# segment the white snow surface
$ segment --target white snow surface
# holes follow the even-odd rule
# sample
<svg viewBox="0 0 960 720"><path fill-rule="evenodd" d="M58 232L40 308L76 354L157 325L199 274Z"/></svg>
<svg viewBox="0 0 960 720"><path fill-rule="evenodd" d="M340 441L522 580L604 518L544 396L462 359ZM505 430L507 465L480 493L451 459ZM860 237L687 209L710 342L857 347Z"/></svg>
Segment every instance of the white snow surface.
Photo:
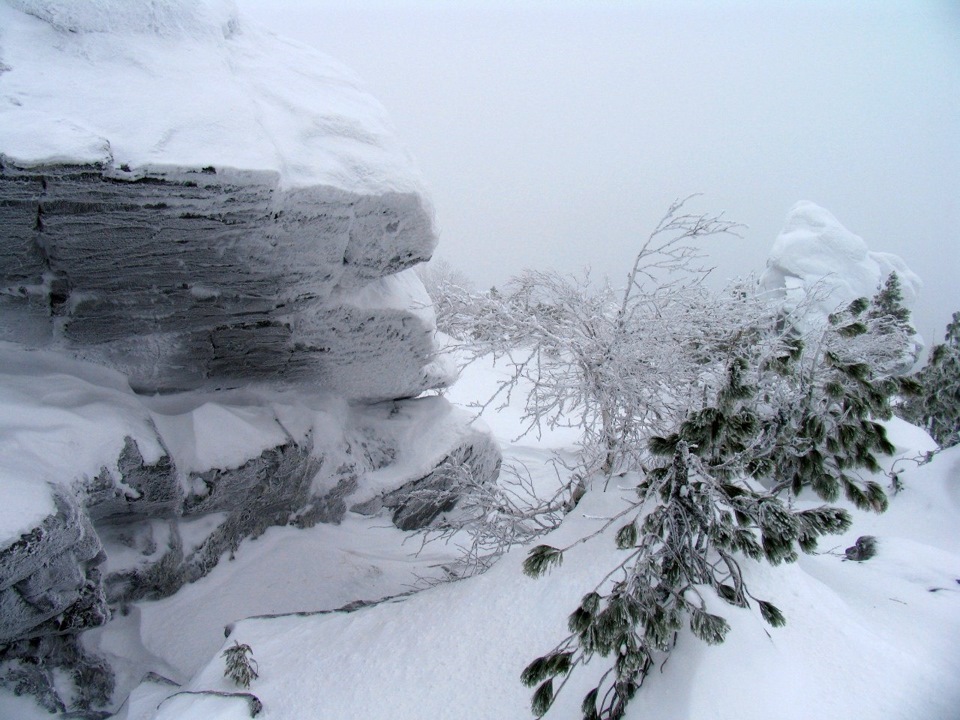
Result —
<svg viewBox="0 0 960 720"><path fill-rule="evenodd" d="M179 690L233 692L240 690L223 677L222 649L236 641L251 645L261 675L248 689L264 702L264 720L334 717L349 720L487 720L529 717L530 690L518 681L522 667L566 636L566 616L618 558L611 531L568 551L562 565L537 581L520 572L528 548L517 548L484 575L352 612L237 620L245 614L336 608L349 598L373 599L404 588L416 575L434 572L453 549L428 544L426 556L413 557L402 533L380 521L349 514L343 525L302 531L276 527L256 541L245 541L233 563L222 563L210 575L162 602L137 604L125 630L107 625L96 647L122 652L123 641L139 643L138 668L163 669L175 680L198 671L183 689L144 683L117 715L118 720L201 720L237 712L235 702L205 697L194 705L186 694L157 707L163 697ZM854 525L846 535L822 540L820 555L803 556L796 564L777 567L743 561L751 592L776 604L788 618L785 628L769 628L756 609L737 609L716 601L733 628L724 644L710 648L684 630L670 659L652 675L628 707L626 719L701 720L808 720L817 716L863 720L955 720L960 700L960 583L960 538L955 520L960 512L960 447L945 452L923 467L912 460L935 446L925 432L897 419L886 425L898 455L885 461L900 470L904 487L883 516L853 511ZM488 419L506 445L505 460L525 462L538 483L556 477L547 462L561 446L567 431L508 442L521 433L516 408ZM606 492L594 487L557 531L540 540L559 547L599 528L630 496L631 477ZM574 674L547 718L577 718L580 700L607 666L598 657ZM487 399L503 369L493 363L470 367L454 390L461 401ZM842 550L864 533L878 537L878 556L864 563L842 561ZM229 622L232 634L225 641L218 628Z"/></svg>
<svg viewBox="0 0 960 720"><path fill-rule="evenodd" d="M0 152L22 167L53 163L94 163L143 169L218 167L276 172L282 188L330 186L361 194L413 192L423 195L422 181L408 152L397 140L383 107L367 93L359 79L341 64L306 46L278 37L243 20L230 0L83 0L0 0Z"/></svg>
<svg viewBox="0 0 960 720"><path fill-rule="evenodd" d="M873 298L891 272L896 272L900 280L906 308L914 306L922 285L920 278L911 271L903 259L894 254L870 251L865 241L845 228L829 211L809 201L800 201L790 211L781 232L773 244L761 282L768 290L785 292L788 300L797 303L807 298L814 299L814 306L825 316L837 310L841 306L861 297Z"/></svg>

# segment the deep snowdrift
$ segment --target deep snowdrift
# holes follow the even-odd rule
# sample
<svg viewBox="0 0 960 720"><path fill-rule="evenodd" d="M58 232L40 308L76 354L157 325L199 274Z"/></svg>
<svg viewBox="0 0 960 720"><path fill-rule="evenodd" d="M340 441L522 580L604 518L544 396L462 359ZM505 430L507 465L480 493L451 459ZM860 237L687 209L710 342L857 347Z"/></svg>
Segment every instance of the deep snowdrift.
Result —
<svg viewBox="0 0 960 720"><path fill-rule="evenodd" d="M890 511L880 516L854 511L854 525L846 535L823 540L822 553L779 568L744 561L751 589L779 606L788 619L785 628L770 629L756 611L721 607L733 628L725 644L710 648L684 631L671 658L631 703L627 718L749 720L839 717L863 720L953 720L959 700L960 651L954 639L960 634L960 539L955 530L959 504L960 449L949 450L920 468L912 458L935 447L926 434L896 419L887 428L899 454L886 465L897 464L905 490L892 498ZM272 720L312 717L468 720L529 717L530 692L518 682L522 668L565 636L567 616L618 556L611 532L569 551L563 565L537 581L525 577L519 568L527 550L519 547L484 575L456 584L436 587L402 600L349 612L246 620L232 625L223 648L237 641L251 645L261 674L249 689L264 703L261 717ZM120 717L194 720L224 711L224 717L248 717L243 701L181 695L155 705L179 689L148 683L141 687ZM545 542L559 547L598 528L630 492L627 478L620 488L595 489ZM580 699L605 668L599 657L575 674L548 717L577 718ZM219 651L186 687L191 692L239 692L225 677ZM546 437L541 447L529 436L507 452L526 461L535 473L553 474L544 464L562 436ZM481 397L494 386L498 370L474 368L456 392L462 397ZM879 555L864 563L844 562L842 550L864 533L878 537ZM518 433L497 417L504 437Z"/></svg>

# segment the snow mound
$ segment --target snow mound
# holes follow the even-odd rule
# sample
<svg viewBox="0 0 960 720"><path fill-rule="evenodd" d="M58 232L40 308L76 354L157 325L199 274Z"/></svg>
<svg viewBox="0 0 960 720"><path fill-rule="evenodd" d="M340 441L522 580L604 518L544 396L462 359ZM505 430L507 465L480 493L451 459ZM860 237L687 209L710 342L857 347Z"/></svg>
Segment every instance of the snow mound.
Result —
<svg viewBox="0 0 960 720"><path fill-rule="evenodd" d="M73 33L106 32L133 32L168 35L200 34L219 25L227 37L227 30L238 23L236 7L232 0L221 0L199 3L189 0L167 0L167 2L133 3L128 0L87 0L81 3L74 0L8 0L8 4L21 11L44 21L61 30Z"/></svg>
<svg viewBox="0 0 960 720"><path fill-rule="evenodd" d="M785 293L788 300L797 303L806 298L813 299L815 307L825 316L833 312L839 307L861 297L873 298L891 272L896 272L900 280L905 306L910 308L916 301L923 283L901 258L890 253L872 252L862 238L850 232L827 210L809 201L797 202L788 214L784 227L774 243L761 282L766 289Z"/></svg>
<svg viewBox="0 0 960 720"><path fill-rule="evenodd" d="M66 163L145 167L222 167L276 172L282 187L331 186L357 193L422 192L422 183L407 151L399 144L383 107L368 94L354 74L330 58L307 47L277 37L244 22L230 2L223 0L157 0L145 4L116 0L2 0L0 6L0 154L20 166Z"/></svg>

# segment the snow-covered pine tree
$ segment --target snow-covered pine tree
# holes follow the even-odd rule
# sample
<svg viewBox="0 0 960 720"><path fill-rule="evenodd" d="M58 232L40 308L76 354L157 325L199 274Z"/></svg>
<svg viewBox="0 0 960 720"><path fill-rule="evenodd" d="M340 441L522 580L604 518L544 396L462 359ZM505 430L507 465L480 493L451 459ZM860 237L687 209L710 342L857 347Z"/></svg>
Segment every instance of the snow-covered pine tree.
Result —
<svg viewBox="0 0 960 720"><path fill-rule="evenodd" d="M898 375L906 374L915 364L922 349L922 345L916 337L916 331L912 325L910 310L905 306L900 278L896 272L891 272L886 278L883 285L872 299L863 319L868 332L874 336L881 336L889 341L884 349L888 360L875 359L874 364L880 370Z"/></svg>
<svg viewBox="0 0 960 720"><path fill-rule="evenodd" d="M776 489L788 489L796 495L808 487L824 500L832 503L842 494L857 507L881 512L887 508L887 497L879 484L861 479L856 471L863 469L873 473L881 471L876 456L894 452L880 421L891 417L893 401L904 384L899 378L877 370L873 362L884 364L889 357L888 346L898 344L906 335L906 331L892 335L872 334L864 316L870 304L862 297L831 316L827 325L808 333L806 337L788 340L784 353L767 367L777 381L766 386L773 392L762 392L760 400L773 410L764 419L770 444L768 449L755 454L745 468L752 477L776 479Z"/></svg>
<svg viewBox="0 0 960 720"><path fill-rule="evenodd" d="M654 666L662 662L677 642L677 631L686 623L695 636L711 645L722 642L730 628L724 617L708 612L707 587L724 602L746 608L755 600L762 618L775 627L786 622L781 612L771 602L753 597L745 583L737 557L742 556L775 564L797 560L798 551L813 552L820 535L844 531L851 523L848 513L826 506L800 511L793 510L783 498L744 477L744 464L762 431L754 405L757 390L744 379L750 367L738 356L727 365L726 381L715 396L717 402L692 413L673 436L651 439L651 450L666 460L650 471L637 490L638 498L615 537L616 546L627 553L599 585L586 595L568 620L569 635L553 650L529 664L520 678L529 686L537 685L531 708L538 717L546 713L572 670L597 655L613 659L597 686L584 697L581 708L584 720L621 718L628 703ZM536 577L562 560L564 549L540 545L530 553L523 570Z"/></svg>
<svg viewBox="0 0 960 720"><path fill-rule="evenodd" d="M729 627L722 616L707 612L706 587L727 603L745 607L755 600L762 618L776 627L786 620L773 603L753 597L744 581L737 558L744 557L776 564L795 561L801 552L814 552L820 536L844 531L851 523L847 511L826 505L798 512L786 498L809 489L831 503L843 493L857 507L881 512L888 502L880 485L860 477L857 470L878 471L877 456L893 450L878 419L888 418L899 380L873 367L890 356L886 345L900 341L907 330L891 337L872 332L865 314L870 304L862 298L830 317L829 323L801 336L784 323L776 306L742 324L730 323L708 337L673 348L696 357L698 395L686 397L687 412L669 435L650 437L649 452L665 460L654 465L640 485L632 519L616 534L617 547L629 552L569 617L569 634L553 651L529 664L521 679L529 685L538 684L531 707L536 715L546 713L571 671L595 655L611 658L611 667L581 704L584 720L621 717L627 704L649 673L671 650L683 624L706 643L722 643ZM524 570L535 576L562 561L565 549L540 546L530 553Z"/></svg>
<svg viewBox="0 0 960 720"><path fill-rule="evenodd" d="M867 320L874 320L883 321L890 324L894 327L907 334L911 334L915 331L910 322L911 317L910 312L905 305L900 280L897 272L891 272L886 278L883 285L873 299L866 315Z"/></svg>
<svg viewBox="0 0 960 720"><path fill-rule="evenodd" d="M937 345L931 350L927 365L913 377L919 385L918 391L912 396L907 398L898 410L898 414L927 430L937 443L944 448L960 443L960 312L953 314L951 322L947 325L944 343Z"/></svg>

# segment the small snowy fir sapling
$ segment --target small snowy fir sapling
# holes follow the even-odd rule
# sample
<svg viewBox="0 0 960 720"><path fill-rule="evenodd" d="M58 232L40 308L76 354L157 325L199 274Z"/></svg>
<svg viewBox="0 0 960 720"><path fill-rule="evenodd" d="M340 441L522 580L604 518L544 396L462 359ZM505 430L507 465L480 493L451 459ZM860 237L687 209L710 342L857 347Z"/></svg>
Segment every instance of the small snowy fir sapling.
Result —
<svg viewBox="0 0 960 720"><path fill-rule="evenodd" d="M252 656L251 646L235 641L233 646L226 649L222 654L225 659L225 666L224 676L229 678L240 687L249 688L251 681L258 678L258 666L256 661Z"/></svg>
<svg viewBox="0 0 960 720"><path fill-rule="evenodd" d="M901 283L897 272L891 272L886 278L883 285L872 299L863 319L869 333L882 336L890 340L887 348L890 358L878 366L892 374L901 375L909 372L917 361L922 345L915 341L916 331L912 325L910 310L905 306Z"/></svg>

